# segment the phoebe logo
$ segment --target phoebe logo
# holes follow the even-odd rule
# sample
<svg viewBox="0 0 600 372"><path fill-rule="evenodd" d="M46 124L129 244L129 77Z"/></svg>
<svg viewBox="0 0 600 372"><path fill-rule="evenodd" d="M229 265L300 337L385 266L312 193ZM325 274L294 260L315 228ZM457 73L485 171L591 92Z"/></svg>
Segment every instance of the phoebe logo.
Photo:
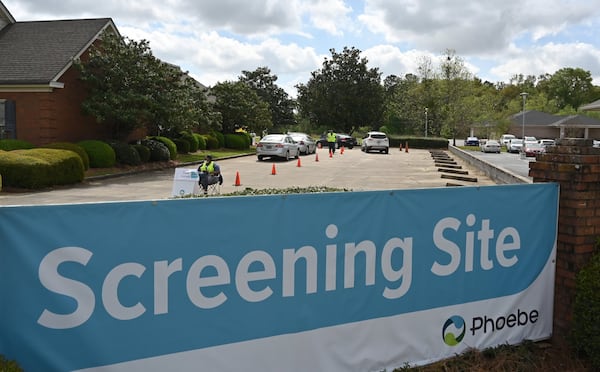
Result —
<svg viewBox="0 0 600 372"><path fill-rule="evenodd" d="M452 316L445 322L443 327L442 334L443 339L446 344L450 346L454 346L460 343L464 337L466 331L465 322L463 318L459 316Z"/></svg>

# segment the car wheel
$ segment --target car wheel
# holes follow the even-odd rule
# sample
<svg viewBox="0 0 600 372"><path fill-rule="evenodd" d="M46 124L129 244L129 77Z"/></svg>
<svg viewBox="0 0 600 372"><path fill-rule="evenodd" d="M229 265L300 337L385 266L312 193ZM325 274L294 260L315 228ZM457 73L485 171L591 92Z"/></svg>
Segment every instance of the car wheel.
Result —
<svg viewBox="0 0 600 372"><path fill-rule="evenodd" d="M258 158L259 161L262 161L263 160L263 156L261 155L259 155Z"/></svg>
<svg viewBox="0 0 600 372"><path fill-rule="evenodd" d="M349 145L348 148L349 149L353 149L354 146L353 145Z"/></svg>
<svg viewBox="0 0 600 372"><path fill-rule="evenodd" d="M386 148L384 151L385 154L388 154L389 152L389 148Z"/></svg>

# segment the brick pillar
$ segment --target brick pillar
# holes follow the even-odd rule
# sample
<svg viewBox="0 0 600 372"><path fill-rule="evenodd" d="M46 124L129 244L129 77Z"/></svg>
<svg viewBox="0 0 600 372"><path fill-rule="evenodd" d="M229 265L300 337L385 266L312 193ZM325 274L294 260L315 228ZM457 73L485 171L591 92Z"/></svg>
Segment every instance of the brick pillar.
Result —
<svg viewBox="0 0 600 372"><path fill-rule="evenodd" d="M600 148L593 148L591 139L559 139L554 146L547 148L547 152L538 156L535 162L530 162L529 175L533 178L533 182L555 182L560 184L557 247L554 311L554 336L564 337L570 334L575 292L575 278L580 269L588 262L595 248L596 241L600 234Z"/></svg>

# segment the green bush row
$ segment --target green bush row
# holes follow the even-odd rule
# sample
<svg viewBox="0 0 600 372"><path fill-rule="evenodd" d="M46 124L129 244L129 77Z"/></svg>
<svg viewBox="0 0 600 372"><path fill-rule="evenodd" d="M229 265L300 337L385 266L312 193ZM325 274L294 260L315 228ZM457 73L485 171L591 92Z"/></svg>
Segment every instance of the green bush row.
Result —
<svg viewBox="0 0 600 372"><path fill-rule="evenodd" d="M84 179L85 170L81 157L71 150L37 148L25 150L0 151L0 173L2 176L4 186L22 188L35 189L48 187L56 185L64 185L78 183Z"/></svg>
<svg viewBox="0 0 600 372"><path fill-rule="evenodd" d="M444 138L426 137L403 136L399 136L389 135L390 148L399 148L401 144L404 149L408 143L408 148L421 149L448 149L448 140Z"/></svg>

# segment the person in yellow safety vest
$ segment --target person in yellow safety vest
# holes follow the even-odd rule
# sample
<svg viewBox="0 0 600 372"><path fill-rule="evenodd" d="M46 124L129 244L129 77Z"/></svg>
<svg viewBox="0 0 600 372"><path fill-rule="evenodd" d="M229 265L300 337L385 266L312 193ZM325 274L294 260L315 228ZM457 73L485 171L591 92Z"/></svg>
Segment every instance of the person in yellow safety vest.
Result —
<svg viewBox="0 0 600 372"><path fill-rule="evenodd" d="M337 138L336 134L330 129L327 134L327 139L329 150L332 154L335 153L336 142Z"/></svg>
<svg viewBox="0 0 600 372"><path fill-rule="evenodd" d="M217 184L215 183L223 184L223 179L221 174L219 165L212 161L212 155L206 155L204 162L198 167L199 177L199 184L202 188L204 194L207 194L208 185Z"/></svg>

